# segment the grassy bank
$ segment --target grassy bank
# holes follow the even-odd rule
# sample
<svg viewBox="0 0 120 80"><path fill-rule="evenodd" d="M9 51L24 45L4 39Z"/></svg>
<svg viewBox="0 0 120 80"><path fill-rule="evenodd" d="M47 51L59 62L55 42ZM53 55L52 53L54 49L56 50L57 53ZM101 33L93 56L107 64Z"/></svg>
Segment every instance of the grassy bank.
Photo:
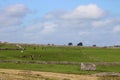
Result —
<svg viewBox="0 0 120 80"><path fill-rule="evenodd" d="M53 64L55 65L51 64L22 64L8 63L0 63L0 68L9 69L13 69L28 70L40 71L53 72L61 73L76 74L92 74L100 72L119 72L120 70L120 66L97 66L97 70L95 71L83 71L81 70L79 65L57 65Z"/></svg>

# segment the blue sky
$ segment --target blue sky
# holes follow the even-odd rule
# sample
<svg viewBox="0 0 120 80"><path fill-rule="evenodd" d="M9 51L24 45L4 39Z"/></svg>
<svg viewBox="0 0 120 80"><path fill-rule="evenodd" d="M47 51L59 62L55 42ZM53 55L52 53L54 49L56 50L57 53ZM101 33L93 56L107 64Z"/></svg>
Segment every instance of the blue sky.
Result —
<svg viewBox="0 0 120 80"><path fill-rule="evenodd" d="M0 41L14 42L27 43L34 43L47 44L49 43L54 44L58 44L63 45L68 43L71 42L75 45L80 42L84 42L82 43L87 46L95 44L99 46L120 45L120 9L119 11L120 4L120 0L114 0L116 1L110 0L0 0Z"/></svg>

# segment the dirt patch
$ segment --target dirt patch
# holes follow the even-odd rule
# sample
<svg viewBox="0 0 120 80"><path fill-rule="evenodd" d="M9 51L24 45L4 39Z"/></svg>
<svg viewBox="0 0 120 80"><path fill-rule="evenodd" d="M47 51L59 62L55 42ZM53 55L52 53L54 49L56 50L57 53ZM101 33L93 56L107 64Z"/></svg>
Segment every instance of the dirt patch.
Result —
<svg viewBox="0 0 120 80"><path fill-rule="evenodd" d="M0 80L97 80L98 78L98 77L87 75L81 75L67 74L56 73L48 72L33 71L24 70L20 70L6 69L0 69Z"/></svg>
<svg viewBox="0 0 120 80"><path fill-rule="evenodd" d="M119 77L120 77L120 73L110 72L103 72L101 73L97 73L92 75L95 76L102 77L106 76Z"/></svg>

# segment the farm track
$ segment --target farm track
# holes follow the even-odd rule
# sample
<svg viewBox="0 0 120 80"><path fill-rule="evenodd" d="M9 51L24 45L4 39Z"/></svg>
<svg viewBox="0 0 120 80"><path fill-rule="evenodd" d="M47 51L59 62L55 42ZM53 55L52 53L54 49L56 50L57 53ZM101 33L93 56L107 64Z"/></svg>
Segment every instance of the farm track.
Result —
<svg viewBox="0 0 120 80"><path fill-rule="evenodd" d="M47 72L33 71L24 70L20 70L6 69L0 69L0 80L97 80L98 77L94 76L86 75L82 75L68 74L57 73Z"/></svg>

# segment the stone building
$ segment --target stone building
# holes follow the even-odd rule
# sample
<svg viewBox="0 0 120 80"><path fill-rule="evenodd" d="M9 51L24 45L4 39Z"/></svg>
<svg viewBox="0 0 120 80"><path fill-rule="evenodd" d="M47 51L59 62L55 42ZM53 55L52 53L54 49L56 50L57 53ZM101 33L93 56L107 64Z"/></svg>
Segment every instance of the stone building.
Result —
<svg viewBox="0 0 120 80"><path fill-rule="evenodd" d="M96 65L92 63L81 63L81 70L96 70Z"/></svg>

